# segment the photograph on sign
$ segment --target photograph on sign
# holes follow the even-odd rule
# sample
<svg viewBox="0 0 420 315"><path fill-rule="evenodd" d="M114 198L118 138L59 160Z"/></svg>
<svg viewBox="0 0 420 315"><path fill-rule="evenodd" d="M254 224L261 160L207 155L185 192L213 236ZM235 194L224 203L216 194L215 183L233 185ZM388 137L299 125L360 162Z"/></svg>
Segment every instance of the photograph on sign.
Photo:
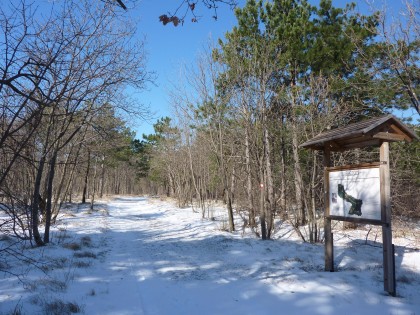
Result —
<svg viewBox="0 0 420 315"><path fill-rule="evenodd" d="M381 220L380 193L380 182L379 167L373 167L369 168L340 170L329 171L329 192L330 214L332 216L350 217L364 219Z"/></svg>

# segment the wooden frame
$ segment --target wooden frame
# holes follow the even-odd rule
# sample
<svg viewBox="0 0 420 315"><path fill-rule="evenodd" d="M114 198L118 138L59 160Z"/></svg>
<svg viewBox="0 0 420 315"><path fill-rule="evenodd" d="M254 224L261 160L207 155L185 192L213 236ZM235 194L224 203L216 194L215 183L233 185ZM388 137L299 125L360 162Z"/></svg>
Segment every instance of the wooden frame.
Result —
<svg viewBox="0 0 420 315"><path fill-rule="evenodd" d="M325 236L325 271L334 271L333 244L333 236L331 232L331 221L334 220L358 223L363 224L382 225L383 251L384 281L384 290L394 296L396 295L395 266L395 259L392 241L391 216L390 197L389 142L383 142L380 148L380 161L372 163L356 165L348 165L337 167L324 167L325 189L326 194L325 197L325 231L329 232ZM379 181L379 189L378 219L361 218L338 215L331 215L330 178L330 173L340 171L365 170L368 169L378 169Z"/></svg>
<svg viewBox="0 0 420 315"><path fill-rule="evenodd" d="M377 117L338 128L328 130L305 142L300 147L315 150L322 150L324 158L324 186L325 214L324 218L325 254L325 271L334 272L333 237L331 226L332 220L336 220L367 224L382 225L383 247L384 283L384 290L393 296L396 296L395 265L395 260L394 247L392 243L390 186L389 142L400 141L405 141L410 142L419 138L416 134L392 115L387 116ZM330 215L330 206L329 183L328 172L332 170L361 169L371 167L379 167L380 203L380 218L373 219ZM380 153L379 162L359 165L342 166L334 168L331 167L331 152L335 151L339 152L352 149L372 146L380 147Z"/></svg>
<svg viewBox="0 0 420 315"><path fill-rule="evenodd" d="M324 177L326 182L326 193L328 198L326 198L326 207L325 216L331 219L359 223L382 225L381 214L381 200L380 196L381 190L380 183L381 179L380 172L380 162L373 163L354 165L348 165L337 167L328 167L324 169L325 173ZM338 179L342 179L348 187L350 185L355 188L355 181L368 187L372 187L377 190L369 194L365 189L360 192L355 193L354 196L348 196L354 200L360 201L359 212L355 211L351 213L342 207L347 203L344 199L337 196L336 190L330 186L332 181L338 182ZM364 200L358 199L359 195L363 195ZM333 209L331 202L336 203ZM359 179L359 176L368 176L368 178L363 177ZM341 214L336 212L348 212ZM352 204L351 209L355 209Z"/></svg>

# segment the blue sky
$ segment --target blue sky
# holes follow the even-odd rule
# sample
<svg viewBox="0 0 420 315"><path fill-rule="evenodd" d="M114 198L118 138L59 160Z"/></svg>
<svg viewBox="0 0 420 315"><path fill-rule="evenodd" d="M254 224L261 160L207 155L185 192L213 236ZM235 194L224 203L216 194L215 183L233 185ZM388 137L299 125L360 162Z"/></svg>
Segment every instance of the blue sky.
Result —
<svg viewBox="0 0 420 315"><path fill-rule="evenodd" d="M155 82L156 86L150 85L148 90L138 95L139 101L150 107L151 111L155 113L154 118L147 122L138 121L132 128L137 133L137 138L141 138L143 133L148 134L153 133L153 124L158 118L171 115L170 107L167 92L170 85L178 76L178 71L182 64L189 64L194 61L196 57L211 37L214 41L220 38L236 24L236 19L232 10L226 5L221 5L218 11L218 18L216 22L212 17L213 12L201 6L196 8L197 14L203 15L197 23L191 23L188 17L184 26L175 27L171 24L164 26L160 23L158 17L176 8L177 1L142 0L132 14L139 18L138 27L140 36L144 35L146 39L147 60L148 70L156 72L157 78Z"/></svg>
<svg viewBox="0 0 420 315"><path fill-rule="evenodd" d="M148 134L153 133L153 125L159 117L172 116L168 97L168 89L178 76L178 71L182 64L191 64L210 38L216 40L232 29L236 24L234 13L228 6L220 5L218 12L218 20L211 19L213 12L201 6L197 6L196 12L203 17L196 23L192 23L187 19L186 23L182 26L175 27L171 24L164 26L160 23L158 17L175 9L181 0L170 1L148 0L143 0L138 3L136 8L126 13L138 20L139 36L145 36L146 40L148 70L156 72L157 78L154 85L149 85L148 91L140 93L137 97L140 103L148 106L155 116L147 122L138 120L130 127L137 133L137 138L141 138L143 133ZM400 12L402 0L368 0L376 8L388 7L387 11L395 13ZM357 5L357 10L365 14L369 13L367 1L355 1ZM337 0L332 2L337 7L343 7L351 1ZM310 3L317 4L319 0L314 0ZM243 0L239 3L246 3Z"/></svg>

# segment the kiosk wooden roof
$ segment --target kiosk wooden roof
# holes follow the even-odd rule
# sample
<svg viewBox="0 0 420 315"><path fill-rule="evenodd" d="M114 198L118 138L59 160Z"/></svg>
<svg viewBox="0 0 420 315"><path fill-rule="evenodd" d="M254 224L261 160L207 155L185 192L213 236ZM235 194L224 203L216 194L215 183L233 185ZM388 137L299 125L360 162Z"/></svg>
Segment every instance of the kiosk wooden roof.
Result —
<svg viewBox="0 0 420 315"><path fill-rule="evenodd" d="M391 215L390 182L389 142L400 141L405 141L410 142L418 138L414 132L392 115L389 115L366 120L323 132L312 139L302 144L300 147L324 151L325 181L324 179L325 191L325 218L324 222L325 248L325 271L334 271L333 238L331 220L337 220L363 223L382 224L383 251L384 290L393 296L396 296L395 265L395 258L394 247L392 243ZM381 220L373 220L366 218L351 217L344 215L330 215L330 187L328 171L331 167L331 151L342 151L350 149L367 147L368 146L380 146L379 162L375 166L379 165L380 203ZM354 169L361 169L360 165L356 166L350 166ZM350 169L349 166L343 166L338 169ZM362 216L361 211L357 216Z"/></svg>
<svg viewBox="0 0 420 315"><path fill-rule="evenodd" d="M342 151L350 149L359 148L370 146L380 146L383 141L393 142L396 141L405 141L410 142L413 140L418 138L414 132L392 115L387 115L366 120L323 132L299 146L303 148L309 148L315 150L323 150L328 149L331 151Z"/></svg>

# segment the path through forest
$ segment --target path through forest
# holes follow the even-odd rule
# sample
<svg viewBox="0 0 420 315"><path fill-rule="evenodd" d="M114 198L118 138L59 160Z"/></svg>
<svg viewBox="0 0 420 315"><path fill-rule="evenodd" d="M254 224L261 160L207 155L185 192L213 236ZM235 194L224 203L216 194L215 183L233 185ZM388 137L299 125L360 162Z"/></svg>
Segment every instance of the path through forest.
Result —
<svg viewBox="0 0 420 315"><path fill-rule="evenodd" d="M79 313L109 315L196 315L237 314L243 315L300 314L330 315L337 314L390 314L407 315L420 314L420 252L411 239L407 244L397 246L397 298L387 296L383 290L382 248L375 242L366 243L360 231L335 235L335 260L337 273L324 272L324 249L322 244L313 245L302 242L287 223L277 223L273 241L262 241L248 230L231 233L224 231L226 215L223 207L213 207L214 220L201 219L201 214L189 208L179 209L171 203L152 198L120 197L98 203L92 213L85 204L67 207L54 230L52 244L42 249L34 248L32 254L45 264L41 272L18 261L11 271L27 270L23 287L13 276L7 275L0 279L0 314L8 314L17 304L23 314L63 314L63 308L74 303L80 307ZM58 313L46 312L53 307L59 308Z"/></svg>

